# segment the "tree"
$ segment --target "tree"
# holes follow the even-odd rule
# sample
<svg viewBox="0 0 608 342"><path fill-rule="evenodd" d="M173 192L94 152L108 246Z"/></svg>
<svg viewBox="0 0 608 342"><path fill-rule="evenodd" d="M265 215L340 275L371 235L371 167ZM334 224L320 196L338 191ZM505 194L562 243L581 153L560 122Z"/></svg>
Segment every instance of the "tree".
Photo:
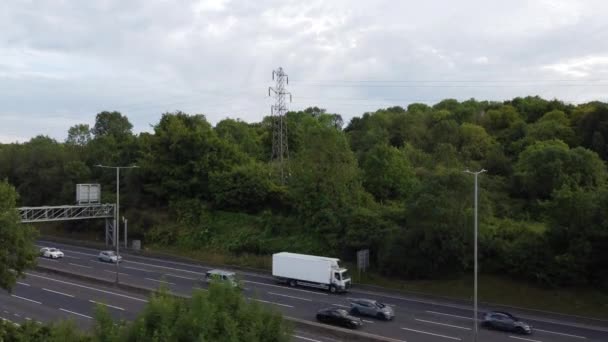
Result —
<svg viewBox="0 0 608 342"><path fill-rule="evenodd" d="M515 167L515 181L522 192L531 198L548 199L553 191L566 186L577 186L590 189L596 188L605 184L607 175L605 166L595 153L581 147L570 149L564 142L557 140L549 140L535 143L522 152Z"/></svg>
<svg viewBox="0 0 608 342"><path fill-rule="evenodd" d="M492 149L495 144L494 139L489 135L488 135L483 127L473 124L465 123L461 125L459 135L460 140L459 143L459 148L465 161L473 160L477 160L477 161L486 159L488 154Z"/></svg>
<svg viewBox="0 0 608 342"><path fill-rule="evenodd" d="M6 181L0 181L0 288L10 290L14 286L18 278L22 277L26 270L35 266L38 254L36 253L34 243L37 235L35 230L29 226L21 224L19 215L16 210L17 198L17 194L14 188Z"/></svg>
<svg viewBox="0 0 608 342"><path fill-rule="evenodd" d="M79 124L69 128L68 132L68 136L65 142L70 145L82 147L87 145L91 139L91 130L88 124Z"/></svg>
<svg viewBox="0 0 608 342"><path fill-rule="evenodd" d="M104 136L110 136L120 140L132 134L132 126L127 117L116 111L110 112L104 111L97 114L94 126L91 133L97 138Z"/></svg>
<svg viewBox="0 0 608 342"><path fill-rule="evenodd" d="M367 191L374 195L377 200L382 201L397 199L402 199L408 195L413 189L416 182L413 171L404 153L396 148L385 145L378 145L365 153L362 163L363 175L363 184Z"/></svg>

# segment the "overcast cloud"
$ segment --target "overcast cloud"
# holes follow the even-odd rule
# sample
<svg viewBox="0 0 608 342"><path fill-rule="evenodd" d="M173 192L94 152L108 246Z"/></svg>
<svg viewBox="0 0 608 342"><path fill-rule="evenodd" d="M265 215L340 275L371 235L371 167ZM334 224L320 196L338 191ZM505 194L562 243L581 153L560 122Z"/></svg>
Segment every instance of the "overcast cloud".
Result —
<svg viewBox="0 0 608 342"><path fill-rule="evenodd" d="M608 101L608 30L606 22L607 1L511 0L448 1L270 0L229 0L177 1L144 0L46 1L4 0L0 2L0 142L24 141L41 133L63 141L69 127L79 123L93 124L96 112L116 109L129 117L136 132L149 131L163 112L177 110L205 114L213 124L227 117L253 122L268 114L271 101L267 96L272 70L281 65L289 75L294 110L316 105L343 115L346 121L365 112L392 105L406 106L412 102L434 103L445 98L503 100L517 96L536 95L578 103L593 100Z"/></svg>

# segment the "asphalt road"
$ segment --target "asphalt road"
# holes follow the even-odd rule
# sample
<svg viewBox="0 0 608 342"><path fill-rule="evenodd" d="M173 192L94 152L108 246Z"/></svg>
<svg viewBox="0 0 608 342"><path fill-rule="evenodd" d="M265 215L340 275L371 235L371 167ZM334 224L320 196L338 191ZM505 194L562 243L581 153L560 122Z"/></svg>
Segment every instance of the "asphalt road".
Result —
<svg viewBox="0 0 608 342"><path fill-rule="evenodd" d="M375 299L393 306L397 318L390 322L379 321L372 318L364 318L362 331L403 341L433 342L438 341L472 341L474 325L471 307L460 304L403 296L380 291L367 291L355 288L347 294L333 295L326 292L299 288L292 288L277 284L270 275L236 271L245 287L245 296L277 308L286 315L302 319L313 320L316 311L323 307L334 306L348 308L350 297L362 297ZM207 287L200 280L209 267L193 264L139 256L123 255L124 261L119 268L119 280L126 283L154 288L164 284L177 293L187 295L195 288ZM588 341L608 341L608 330L606 326L583 324L574 320L557 319L552 315L528 315L523 319L531 324L535 331L533 335L522 336L509 333L479 329L479 341L514 342L520 341L543 342ZM53 294L53 308L59 307L61 316L78 316L69 312L76 312L89 316L94 305L91 301L100 301L118 307L131 303L124 311L113 309L118 317L128 318L139 310L145 302L125 298L99 297L103 293L95 292L81 300L42 290L36 290L39 297L34 296L32 284L28 286L19 285L14 294L40 302ZM96 261L99 250L41 241L39 245L58 247L67 255L63 260L40 259L39 264L75 273L111 280L115 279L116 265ZM6 298L10 304L20 298L2 296L2 302ZM45 311L41 310L40 315L29 318L44 320ZM40 305L21 299L23 305ZM321 340L314 337L301 335L304 339ZM37 274L36 281L46 281ZM85 287L77 289L85 294Z"/></svg>
<svg viewBox="0 0 608 342"><path fill-rule="evenodd" d="M71 278L32 271L27 273L26 278L19 281L12 293L0 291L0 319L16 324L22 324L27 321L32 321L40 324L65 320L72 320L76 326L86 329L92 328L94 321L95 309L97 305L104 305L115 320L133 320L147 303L147 297L105 286L92 286L91 284L75 281ZM298 330L293 332L293 341L324 342L335 342L335 340L304 331Z"/></svg>

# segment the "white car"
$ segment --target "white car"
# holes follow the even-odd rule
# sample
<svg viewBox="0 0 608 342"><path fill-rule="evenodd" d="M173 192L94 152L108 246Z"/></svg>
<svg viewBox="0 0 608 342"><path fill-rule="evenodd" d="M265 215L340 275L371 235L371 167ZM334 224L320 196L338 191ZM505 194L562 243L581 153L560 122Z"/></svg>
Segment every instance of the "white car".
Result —
<svg viewBox="0 0 608 342"><path fill-rule="evenodd" d="M44 247L40 249L40 253L42 257L48 258L55 259L64 257L64 253L60 250L56 248L48 247Z"/></svg>

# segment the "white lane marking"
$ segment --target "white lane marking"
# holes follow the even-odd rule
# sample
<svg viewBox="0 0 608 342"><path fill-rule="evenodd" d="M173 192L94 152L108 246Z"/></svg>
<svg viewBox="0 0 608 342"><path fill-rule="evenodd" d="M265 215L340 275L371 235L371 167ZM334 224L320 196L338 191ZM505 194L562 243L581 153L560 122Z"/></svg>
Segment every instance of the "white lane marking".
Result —
<svg viewBox="0 0 608 342"><path fill-rule="evenodd" d="M65 284L83 288L103 293L114 295L120 297L131 299L133 300L147 303L148 301L147 300L122 294L116 293L109 291L96 288L78 284L60 280L47 277L34 274L30 273L24 273L30 276L37 277L57 282Z"/></svg>
<svg viewBox="0 0 608 342"><path fill-rule="evenodd" d="M271 284L262 283L253 281L243 280L243 282L266 286L274 287L292 291L296 291L313 294L327 296L328 294L327 293L315 292L306 290L290 288L290 287L283 286Z"/></svg>
<svg viewBox="0 0 608 342"><path fill-rule="evenodd" d="M67 263L70 265L76 266L80 267L87 268L91 269L92 268L91 266L87 266L73 263Z"/></svg>
<svg viewBox="0 0 608 342"><path fill-rule="evenodd" d="M471 330L471 328L458 326L442 323L431 321L419 319L416 318L415 320L422 322L433 324L435 324L450 327L466 330Z"/></svg>
<svg viewBox="0 0 608 342"><path fill-rule="evenodd" d="M64 258L66 258L80 260L80 258L71 256L64 255Z"/></svg>
<svg viewBox="0 0 608 342"><path fill-rule="evenodd" d="M26 320L30 321L33 320L29 317L25 317Z"/></svg>
<svg viewBox="0 0 608 342"><path fill-rule="evenodd" d="M96 301L92 300L89 300L89 302L96 304L102 305L105 306L119 310L124 311L124 308L119 307L111 305Z"/></svg>
<svg viewBox="0 0 608 342"><path fill-rule="evenodd" d="M403 330L415 332L429 335L434 336L440 337L448 339L461 341L462 339L460 338L449 336L433 333L424 331L407 328L401 327Z"/></svg>
<svg viewBox="0 0 608 342"><path fill-rule="evenodd" d="M42 303L31 299L30 299L23 297L22 297L12 294L11 296L16 298L31 302L38 304L40 304Z"/></svg>
<svg viewBox="0 0 608 342"><path fill-rule="evenodd" d="M271 304L282 306L286 307L293 308L293 306L285 304L275 302L267 301L259 299L253 298L249 298L251 299L259 302Z"/></svg>
<svg viewBox="0 0 608 342"><path fill-rule="evenodd" d="M22 317L18 314L16 313L12 315L16 316L14 317Z"/></svg>
<svg viewBox="0 0 608 342"><path fill-rule="evenodd" d="M104 271L109 273L116 274L116 271L112 270L104 270ZM118 272L119 275L125 276L129 276L129 274Z"/></svg>
<svg viewBox="0 0 608 342"><path fill-rule="evenodd" d="M473 320L473 318L471 317L462 316L450 314L433 311L428 311L428 310L425 312L438 315L442 315L452 317L464 319L471 320ZM480 319L476 320L479 321L479 320Z"/></svg>
<svg viewBox="0 0 608 342"><path fill-rule="evenodd" d="M312 301L311 299L299 297L293 296L282 294L277 293L273 292L268 292L268 294L273 295L285 297L290 298L301 300L308 301Z"/></svg>
<svg viewBox="0 0 608 342"><path fill-rule="evenodd" d="M149 278L144 278L144 279L157 282L162 283L173 285L175 285L175 284L164 280L160 280Z"/></svg>
<svg viewBox="0 0 608 342"><path fill-rule="evenodd" d="M122 266L123 268L136 270L146 272L155 272L153 271L139 268L127 266Z"/></svg>
<svg viewBox="0 0 608 342"><path fill-rule="evenodd" d="M186 280L191 280L195 281L199 279L196 278L188 277L172 274L168 274L170 273L164 275L177 278L188 279Z"/></svg>
<svg viewBox="0 0 608 342"><path fill-rule="evenodd" d="M52 259L41 257L39 257L39 260L43 260L51 262L58 262L58 260Z"/></svg>
<svg viewBox="0 0 608 342"><path fill-rule="evenodd" d="M193 287L194 290L200 290L207 291L209 290L204 288L198 287Z"/></svg>
<svg viewBox="0 0 608 342"><path fill-rule="evenodd" d="M332 305L345 308L350 308L350 306L348 306L340 304L332 304Z"/></svg>
<svg viewBox="0 0 608 342"><path fill-rule="evenodd" d="M57 294L69 297L74 298L74 295L63 293L58 291L52 290L46 288L42 288L42 290Z"/></svg>
<svg viewBox="0 0 608 342"><path fill-rule="evenodd" d="M291 335L294 337L298 339L299 339L312 342L322 342L322 341L309 338L297 335Z"/></svg>
<svg viewBox="0 0 608 342"><path fill-rule="evenodd" d="M375 323L373 321L365 320L362 319L363 322L368 323Z"/></svg>
<svg viewBox="0 0 608 342"><path fill-rule="evenodd" d="M21 326L17 323L13 322L12 321L7 319L3 317L0 317L1 320L2 318L2 320L13 324L18 327Z"/></svg>
<svg viewBox="0 0 608 342"><path fill-rule="evenodd" d="M17 282L17 284L25 286L30 287L30 284L25 283L21 282Z"/></svg>
<svg viewBox="0 0 608 342"><path fill-rule="evenodd" d="M525 338L524 338L510 335L507 337L511 338L521 340L533 342L541 342L543 341L537 340L536 340Z"/></svg>
<svg viewBox="0 0 608 342"><path fill-rule="evenodd" d="M561 335L576 338L583 339L587 339L586 337L582 336L575 335L563 333L551 331L540 329L538 329L534 328L535 331L539 331L552 334Z"/></svg>
<svg viewBox="0 0 608 342"><path fill-rule="evenodd" d="M9 312L7 310L3 310L4 312L4 313L8 314Z"/></svg>
<svg viewBox="0 0 608 342"><path fill-rule="evenodd" d="M89 316L79 313L75 312L61 308L58 310L62 311L75 315L76 315L90 319L93 319L91 318L93 317Z"/></svg>
<svg viewBox="0 0 608 342"><path fill-rule="evenodd" d="M180 272L184 272L193 274L202 275L200 276L204 275L204 273L187 270L170 267L166 266L156 265L138 262L130 260L126 262L130 263L137 264L152 267L158 268L167 269Z"/></svg>

